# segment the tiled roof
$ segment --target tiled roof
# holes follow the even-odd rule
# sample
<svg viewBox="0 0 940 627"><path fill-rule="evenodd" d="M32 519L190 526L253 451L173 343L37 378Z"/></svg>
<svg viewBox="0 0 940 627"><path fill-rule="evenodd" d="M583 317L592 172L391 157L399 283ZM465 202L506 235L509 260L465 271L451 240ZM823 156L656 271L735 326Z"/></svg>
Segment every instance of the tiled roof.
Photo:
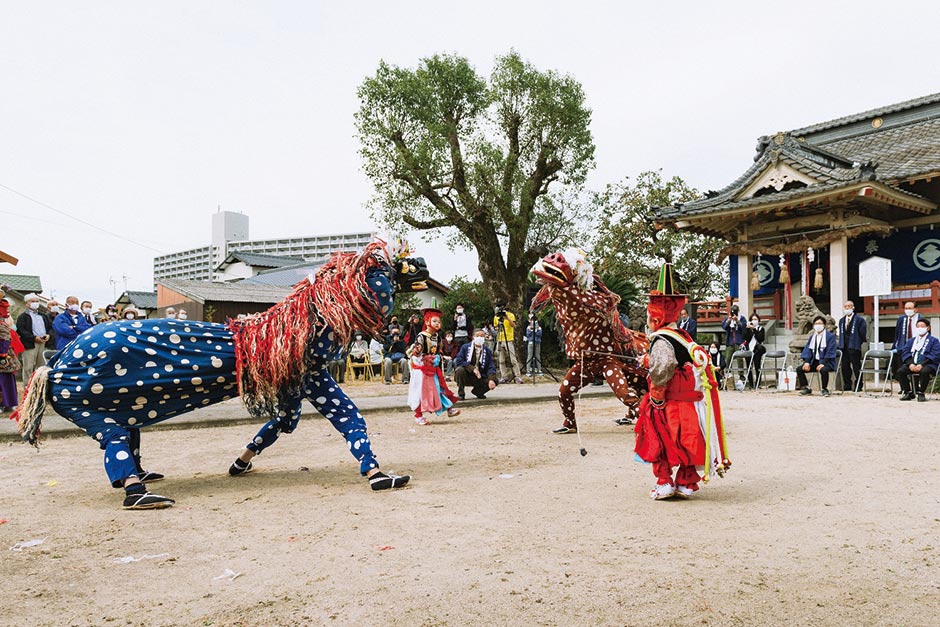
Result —
<svg viewBox="0 0 940 627"><path fill-rule="evenodd" d="M272 304L278 302L291 293L292 289L277 286L250 284L244 281L225 283L172 279L160 279L157 283L201 303L212 302L225 302L258 303Z"/></svg>
<svg viewBox="0 0 940 627"><path fill-rule="evenodd" d="M38 293L42 292L42 284L39 276L35 275L24 275L0 274L0 285L9 285L11 289L21 293L28 293L33 292Z"/></svg>
<svg viewBox="0 0 940 627"><path fill-rule="evenodd" d="M239 261L253 267L266 268L278 268L295 264L303 261L303 257L281 256L237 251L229 254L223 262L218 266L217 270L223 267Z"/></svg>
<svg viewBox="0 0 940 627"><path fill-rule="evenodd" d="M706 194L705 198L672 207L661 207L655 212L660 219L673 219L777 202L786 199L812 195L863 181L877 181L891 185L921 176L940 171L940 93L868 111L788 132L760 138L755 162L742 175L720 190ZM761 174L778 162L782 162L814 180L816 184L741 200L736 200ZM920 196L904 192L910 196L923 200Z"/></svg>
<svg viewBox="0 0 940 627"><path fill-rule="evenodd" d="M130 303L139 308L146 309L157 309L157 296L156 292L138 291L127 291L126 294Z"/></svg>
<svg viewBox="0 0 940 627"><path fill-rule="evenodd" d="M263 271L254 276L240 281L241 284L249 284L291 287L310 274L314 274L328 259L324 258L319 260L296 263L292 265Z"/></svg>

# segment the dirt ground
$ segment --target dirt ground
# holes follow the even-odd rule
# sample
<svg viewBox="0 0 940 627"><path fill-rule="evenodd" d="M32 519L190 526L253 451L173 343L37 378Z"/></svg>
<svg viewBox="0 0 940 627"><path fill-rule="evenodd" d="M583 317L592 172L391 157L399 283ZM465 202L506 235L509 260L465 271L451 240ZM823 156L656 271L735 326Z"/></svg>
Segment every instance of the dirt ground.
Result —
<svg viewBox="0 0 940 627"><path fill-rule="evenodd" d="M373 444L385 469L415 475L410 489L372 494L339 436L325 420L309 420L258 459L257 473L230 479L224 470L254 430L246 426L144 433L146 466L169 477L151 488L178 499L176 508L130 513L120 509L121 492L108 488L96 444L84 437L51 439L39 453L20 443L0 448L0 625L404 625L938 625L940 612L940 402L904 403L890 399L729 393L724 395L733 468L725 479L716 479L689 501L651 501L646 495L654 480L648 467L632 461L632 431L611 421L623 412L614 398L587 399L580 405L586 458L578 455L578 437L549 434L561 415L555 402L467 408L462 417L420 429L405 412L368 417ZM10 546L36 539L44 543L14 552Z"/></svg>

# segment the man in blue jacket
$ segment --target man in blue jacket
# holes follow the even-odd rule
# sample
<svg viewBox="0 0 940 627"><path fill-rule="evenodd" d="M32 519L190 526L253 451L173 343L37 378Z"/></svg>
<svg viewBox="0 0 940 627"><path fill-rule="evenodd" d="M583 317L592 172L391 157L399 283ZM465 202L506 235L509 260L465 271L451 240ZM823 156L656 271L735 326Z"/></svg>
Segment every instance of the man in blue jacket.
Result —
<svg viewBox="0 0 940 627"><path fill-rule="evenodd" d="M855 314L853 301L849 300L844 303L844 315L838 322L839 340L838 345L843 354L841 372L843 383L843 390L854 390L854 385L853 381L857 381L860 375L862 356L862 344L867 341L867 324L863 317Z"/></svg>
<svg viewBox="0 0 940 627"><path fill-rule="evenodd" d="M492 352L484 344L484 332L481 328L474 331L472 342L466 343L462 346L454 359L454 379L458 388L458 395L460 399L465 399L465 387L470 386L473 394L478 398L483 399L488 391L495 389L498 379Z"/></svg>
<svg viewBox="0 0 940 627"><path fill-rule="evenodd" d="M893 350L895 353L892 368L894 378L898 380L898 370L902 364L901 351L905 344L914 337L914 332L916 325L923 317L917 310L915 302L904 302L904 314L898 318L895 331L895 338L893 344Z"/></svg>
<svg viewBox="0 0 940 627"><path fill-rule="evenodd" d="M82 314L78 298L74 296L69 296L66 300L66 309L63 313L58 314L53 322L53 326L56 336L56 349L60 350L66 346L91 326Z"/></svg>
<svg viewBox="0 0 940 627"><path fill-rule="evenodd" d="M921 318L916 324L914 331L914 337L907 342L901 350L901 358L902 364L898 370L898 377L903 393L900 400L905 401L913 400L915 395L913 390L916 389L916 397L919 402L925 402L927 385L940 366L940 340L930 334L930 324L925 318ZM916 379L916 386L912 386L912 379Z"/></svg>
<svg viewBox="0 0 940 627"><path fill-rule="evenodd" d="M814 326L806 345L801 354L804 363L797 373L798 384L801 388L800 395L811 395L812 391L808 384L806 373L812 371L819 372L821 377L822 396L827 397L831 395L828 389L829 373L834 371L836 366L837 344L836 337L825 328L825 317L817 315L813 320Z"/></svg>

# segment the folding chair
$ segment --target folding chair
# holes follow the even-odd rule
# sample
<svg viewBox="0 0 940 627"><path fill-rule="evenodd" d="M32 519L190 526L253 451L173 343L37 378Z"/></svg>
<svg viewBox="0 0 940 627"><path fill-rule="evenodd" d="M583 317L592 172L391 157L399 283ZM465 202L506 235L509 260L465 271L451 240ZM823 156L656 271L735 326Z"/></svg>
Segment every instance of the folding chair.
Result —
<svg viewBox="0 0 940 627"><path fill-rule="evenodd" d="M940 380L940 371L936 372L932 381L928 395L933 395L935 391L938 386L938 380Z"/></svg>
<svg viewBox="0 0 940 627"><path fill-rule="evenodd" d="M756 384L759 389L763 382L763 373L768 372L773 373L773 387L776 388L780 373L784 368L779 366L778 360L783 358L785 368L787 353L783 350L768 351L764 354L760 368L756 370ZM767 367L768 359L774 359L772 367Z"/></svg>
<svg viewBox="0 0 940 627"><path fill-rule="evenodd" d="M56 355L58 351L54 350L44 350L42 354L43 359L44 363L48 365L49 361Z"/></svg>
<svg viewBox="0 0 940 627"><path fill-rule="evenodd" d="M350 356L347 356L347 383L356 381L356 375L357 371L363 371L363 380L366 382L372 382L373 367L372 369L373 364L367 359L366 362L353 362ZM350 381L350 373L352 376L352 381Z"/></svg>
<svg viewBox="0 0 940 627"><path fill-rule="evenodd" d="M733 353L730 361L728 365L727 372L733 379L737 373L743 373L745 386L741 390L746 389L748 379L750 379L752 374L753 358L753 352L748 350L738 350ZM736 379L734 383L736 390L737 388ZM738 364L743 363L743 366Z"/></svg>
<svg viewBox="0 0 940 627"><path fill-rule="evenodd" d="M864 355L855 391L857 395L864 391L864 382L865 374L879 375L884 377L884 382L881 391L881 396L890 395L893 391L893 386L891 376L891 366L893 362L894 352L886 350L876 350L870 349ZM876 360L884 360L886 364L884 368L875 365ZM866 367L870 359L872 367ZM891 385L890 391L886 392Z"/></svg>

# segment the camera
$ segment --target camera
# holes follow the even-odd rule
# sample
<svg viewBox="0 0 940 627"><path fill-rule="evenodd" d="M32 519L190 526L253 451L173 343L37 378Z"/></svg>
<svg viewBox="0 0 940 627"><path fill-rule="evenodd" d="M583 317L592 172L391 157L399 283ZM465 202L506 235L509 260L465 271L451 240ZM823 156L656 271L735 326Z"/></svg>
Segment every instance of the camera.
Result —
<svg viewBox="0 0 940 627"><path fill-rule="evenodd" d="M497 318L502 319L506 316L506 311L505 306L501 305L496 305L494 308L494 313Z"/></svg>

